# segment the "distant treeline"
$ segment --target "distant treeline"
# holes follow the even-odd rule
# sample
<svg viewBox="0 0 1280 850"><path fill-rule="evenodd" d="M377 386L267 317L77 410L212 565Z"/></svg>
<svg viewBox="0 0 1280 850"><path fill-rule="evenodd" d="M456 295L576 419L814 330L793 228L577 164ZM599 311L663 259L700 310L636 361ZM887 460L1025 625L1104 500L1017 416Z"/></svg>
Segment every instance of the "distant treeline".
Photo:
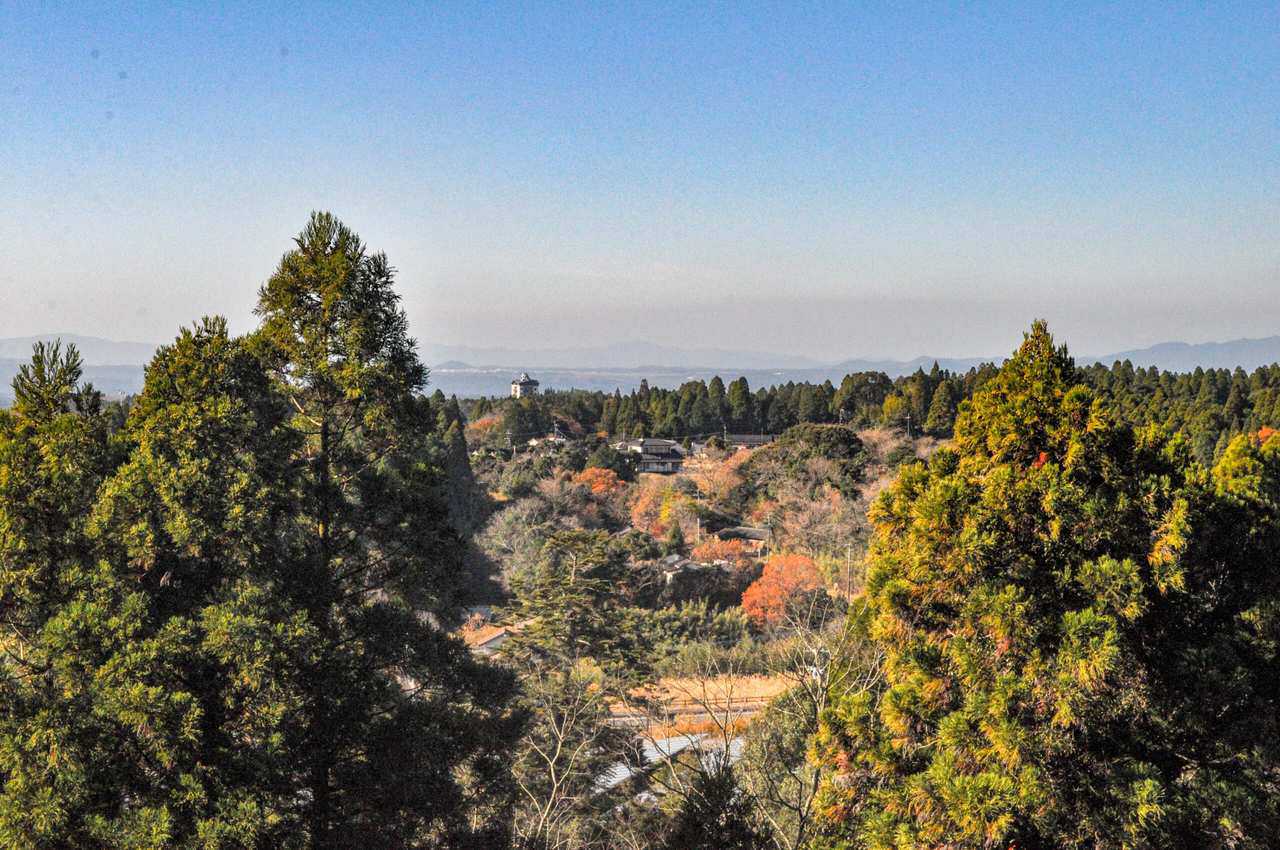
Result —
<svg viewBox="0 0 1280 850"><path fill-rule="evenodd" d="M645 382L629 393L554 389L531 399L471 399L462 404L470 421L491 420L497 437L519 440L548 433L556 426L577 433L597 432L619 437L697 438L723 433L779 433L799 423L844 423L854 427L893 426L939 437L950 436L959 406L996 373L996 365L984 364L959 374L935 367L893 380L881 371L847 374L838 387L828 380L820 384L791 382L754 390L740 377L726 385L720 377L687 382L676 389L650 388ZM1134 426L1157 424L1172 432L1186 432L1200 460L1209 462L1234 434L1280 424L1280 364L1252 371L1213 369L1182 373L1135 367L1127 360L1108 367L1098 364L1080 368L1083 379L1108 400L1115 417Z"/></svg>

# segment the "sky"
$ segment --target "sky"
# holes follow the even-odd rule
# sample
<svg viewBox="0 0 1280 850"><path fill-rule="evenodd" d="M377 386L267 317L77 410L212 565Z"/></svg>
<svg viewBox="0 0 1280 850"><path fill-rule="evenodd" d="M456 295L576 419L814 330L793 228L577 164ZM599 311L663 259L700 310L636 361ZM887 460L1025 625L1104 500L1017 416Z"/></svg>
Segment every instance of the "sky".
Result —
<svg viewBox="0 0 1280 850"><path fill-rule="evenodd" d="M1033 318L1043 316L1074 351L1097 354L1169 340L1200 341L1280 334L1280 11L1278 3L779 3L63 4L0 0L0 322L0 336L63 332L160 342L203 314L225 314L238 331L252 329L255 295L312 209L331 209L394 263L413 333L424 342L472 346L559 347L638 338L669 345L776 351L833 360L849 357L986 356L1009 351Z"/></svg>

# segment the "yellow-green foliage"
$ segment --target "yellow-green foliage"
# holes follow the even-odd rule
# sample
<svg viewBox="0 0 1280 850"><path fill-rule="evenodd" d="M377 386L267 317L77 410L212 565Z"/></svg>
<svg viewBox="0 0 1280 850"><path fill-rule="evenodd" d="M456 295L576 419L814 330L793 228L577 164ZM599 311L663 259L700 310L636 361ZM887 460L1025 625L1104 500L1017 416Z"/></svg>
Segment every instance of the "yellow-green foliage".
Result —
<svg viewBox="0 0 1280 850"><path fill-rule="evenodd" d="M854 624L883 652L882 683L872 695L834 696L815 749L830 770L821 796L827 846L855 848L1036 848L1274 847L1280 840L1277 665L1280 535L1275 507L1280 489L1280 440L1262 447L1244 437L1231 444L1211 474L1194 463L1183 440L1117 425L1040 323L998 375L960 409L954 446L906 469L870 511L875 533L867 559L867 587Z"/></svg>

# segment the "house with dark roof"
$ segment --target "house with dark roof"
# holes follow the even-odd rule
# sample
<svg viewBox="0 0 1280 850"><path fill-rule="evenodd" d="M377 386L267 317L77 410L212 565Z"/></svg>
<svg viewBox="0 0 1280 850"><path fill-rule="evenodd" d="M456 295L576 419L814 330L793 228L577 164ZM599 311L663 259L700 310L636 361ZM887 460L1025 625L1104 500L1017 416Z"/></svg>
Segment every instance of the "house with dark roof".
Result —
<svg viewBox="0 0 1280 850"><path fill-rule="evenodd" d="M672 474L680 471L685 459L685 451L677 441L658 438L644 438L620 442L614 446L618 451L631 452L640 456L637 465L637 471L643 473Z"/></svg>
<svg viewBox="0 0 1280 850"><path fill-rule="evenodd" d="M766 445L775 439L775 435L769 434L725 434L724 439L725 445L730 448L753 449Z"/></svg>
<svg viewBox="0 0 1280 850"><path fill-rule="evenodd" d="M717 533L717 537L722 540L741 540L754 552L761 553L767 550L772 536L771 531L767 528L736 526L723 529Z"/></svg>

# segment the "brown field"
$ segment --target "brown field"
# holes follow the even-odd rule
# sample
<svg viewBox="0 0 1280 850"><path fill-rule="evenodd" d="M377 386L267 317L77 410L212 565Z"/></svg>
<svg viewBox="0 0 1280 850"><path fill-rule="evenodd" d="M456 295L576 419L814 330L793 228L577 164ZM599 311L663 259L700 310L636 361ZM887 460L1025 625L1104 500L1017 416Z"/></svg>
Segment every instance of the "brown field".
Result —
<svg viewBox="0 0 1280 850"><path fill-rule="evenodd" d="M678 732L705 731L702 726L714 726L718 721L736 723L757 713L772 700L787 690L788 682L782 676L758 676L674 677L662 679L654 685L631 691L636 702L617 702L610 708L616 722L640 725L651 719Z"/></svg>

